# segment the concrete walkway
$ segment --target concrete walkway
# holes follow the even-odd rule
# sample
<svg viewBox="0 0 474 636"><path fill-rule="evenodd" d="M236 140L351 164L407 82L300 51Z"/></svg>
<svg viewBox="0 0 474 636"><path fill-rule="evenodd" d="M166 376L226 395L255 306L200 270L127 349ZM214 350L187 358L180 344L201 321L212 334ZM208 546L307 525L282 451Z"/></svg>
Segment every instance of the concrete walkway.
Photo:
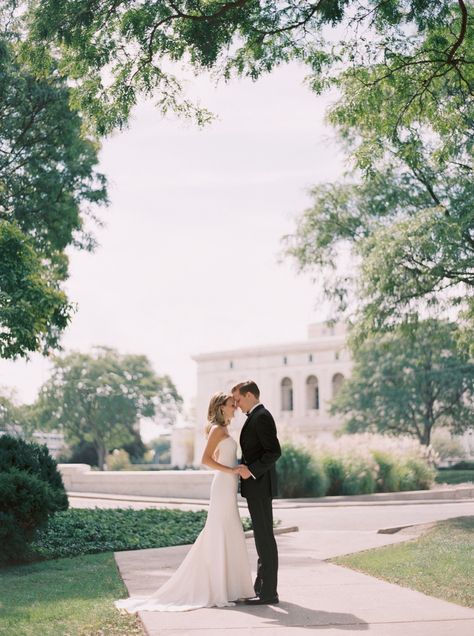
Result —
<svg viewBox="0 0 474 636"><path fill-rule="evenodd" d="M378 534L377 529L421 523L457 516L474 515L474 501L445 501L436 503L408 502L404 505L355 507L279 509L274 514L286 525L299 525L300 531L277 536L280 558L279 581L280 604L276 606L249 607L244 605L220 609L204 609L182 613L141 612L140 617L149 636L201 636L236 635L289 636L306 633L310 630L335 636L367 631L374 636L472 636L474 632L474 611L325 562L327 558L406 540L411 534ZM190 546L116 553L116 559L130 595L145 595L157 589L179 565ZM255 567L256 556L252 539L247 539L250 562Z"/></svg>

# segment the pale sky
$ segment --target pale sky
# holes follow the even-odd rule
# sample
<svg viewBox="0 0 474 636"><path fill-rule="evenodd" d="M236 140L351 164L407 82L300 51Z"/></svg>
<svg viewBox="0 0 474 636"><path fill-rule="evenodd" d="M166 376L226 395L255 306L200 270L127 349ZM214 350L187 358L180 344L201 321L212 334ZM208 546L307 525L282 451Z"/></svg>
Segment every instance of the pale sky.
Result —
<svg viewBox="0 0 474 636"><path fill-rule="evenodd" d="M316 308L318 288L307 276L297 275L293 262L278 263L282 236L293 231L295 217L309 205L308 189L315 184L340 178L344 169L332 130L322 123L329 99L317 96L302 84L306 71L292 64L254 82L238 80L215 87L206 77L192 82L189 87L220 119L203 130L174 118L164 119L150 102L137 107L129 130L117 133L103 143L99 169L108 176L111 206L98 212L107 225L96 232L101 246L92 254L72 252L68 293L79 308L63 338L64 349L87 351L94 345L109 345L124 353L147 354L158 374L169 373L188 404L196 389L196 367L190 356L196 353L305 339L308 323L326 318L323 307ZM40 385L48 378L49 362L34 354L30 361L0 362L0 385L17 388L19 401L32 402Z"/></svg>

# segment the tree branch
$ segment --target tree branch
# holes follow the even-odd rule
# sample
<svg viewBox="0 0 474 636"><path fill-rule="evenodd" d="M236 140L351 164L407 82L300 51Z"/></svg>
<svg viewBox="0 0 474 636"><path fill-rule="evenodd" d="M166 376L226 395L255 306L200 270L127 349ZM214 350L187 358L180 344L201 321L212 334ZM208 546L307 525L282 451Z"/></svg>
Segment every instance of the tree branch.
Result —
<svg viewBox="0 0 474 636"><path fill-rule="evenodd" d="M465 37L467 29L467 22L468 16L467 9L465 5L464 0L458 0L462 18L461 25L461 29L458 38L452 47L448 55L448 63L455 63L454 57L457 50L461 45Z"/></svg>

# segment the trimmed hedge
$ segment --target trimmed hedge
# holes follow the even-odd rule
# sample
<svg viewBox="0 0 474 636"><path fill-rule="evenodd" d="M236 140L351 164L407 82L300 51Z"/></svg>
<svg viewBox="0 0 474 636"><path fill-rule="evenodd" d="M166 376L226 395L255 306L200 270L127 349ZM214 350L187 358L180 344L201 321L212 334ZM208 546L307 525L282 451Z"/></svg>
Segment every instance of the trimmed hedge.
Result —
<svg viewBox="0 0 474 636"><path fill-rule="evenodd" d="M463 460L449 467L449 470L458 470L469 471L469 470L473 471L474 469L474 461L471 461Z"/></svg>

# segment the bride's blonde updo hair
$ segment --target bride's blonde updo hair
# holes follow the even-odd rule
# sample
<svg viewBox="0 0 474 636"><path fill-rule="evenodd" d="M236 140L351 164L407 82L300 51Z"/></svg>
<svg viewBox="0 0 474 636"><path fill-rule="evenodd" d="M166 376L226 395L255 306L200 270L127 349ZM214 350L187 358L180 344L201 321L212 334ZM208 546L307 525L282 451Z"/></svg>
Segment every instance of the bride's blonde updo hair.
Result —
<svg viewBox="0 0 474 636"><path fill-rule="evenodd" d="M226 426L223 410L223 407L228 399L233 397L232 395L224 392L217 392L211 397L208 410L207 424L205 428L206 435L208 435L210 430L213 425Z"/></svg>

